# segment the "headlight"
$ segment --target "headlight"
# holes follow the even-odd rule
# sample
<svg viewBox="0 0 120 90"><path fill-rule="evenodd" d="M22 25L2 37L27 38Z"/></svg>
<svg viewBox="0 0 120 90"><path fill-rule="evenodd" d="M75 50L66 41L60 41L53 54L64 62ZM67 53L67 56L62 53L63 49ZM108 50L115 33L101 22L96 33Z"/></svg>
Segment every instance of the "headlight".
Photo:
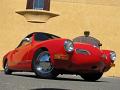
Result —
<svg viewBox="0 0 120 90"><path fill-rule="evenodd" d="M72 52L74 50L74 46L72 41L70 40L66 40L64 43L64 47L67 52Z"/></svg>
<svg viewBox="0 0 120 90"><path fill-rule="evenodd" d="M115 61L116 57L116 53L113 51L110 52L110 57L112 61Z"/></svg>

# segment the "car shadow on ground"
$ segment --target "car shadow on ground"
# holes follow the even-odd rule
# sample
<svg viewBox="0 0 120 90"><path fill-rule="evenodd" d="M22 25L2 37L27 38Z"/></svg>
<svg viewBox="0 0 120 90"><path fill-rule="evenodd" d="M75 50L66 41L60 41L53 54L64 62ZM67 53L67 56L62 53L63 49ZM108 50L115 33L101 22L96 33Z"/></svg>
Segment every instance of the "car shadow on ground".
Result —
<svg viewBox="0 0 120 90"><path fill-rule="evenodd" d="M53 88L36 88L34 89L29 89L32 90L71 90L69 89L65 89Z"/></svg>
<svg viewBox="0 0 120 90"><path fill-rule="evenodd" d="M86 81L80 78L81 79L76 78L72 78L62 77L58 77L54 79L45 79L48 80L52 80L65 81L76 81L89 82L108 82L106 81L99 81L101 80L97 81ZM32 75L24 74L11 74L14 76L26 77L38 79L44 79L42 78L36 77L36 75Z"/></svg>

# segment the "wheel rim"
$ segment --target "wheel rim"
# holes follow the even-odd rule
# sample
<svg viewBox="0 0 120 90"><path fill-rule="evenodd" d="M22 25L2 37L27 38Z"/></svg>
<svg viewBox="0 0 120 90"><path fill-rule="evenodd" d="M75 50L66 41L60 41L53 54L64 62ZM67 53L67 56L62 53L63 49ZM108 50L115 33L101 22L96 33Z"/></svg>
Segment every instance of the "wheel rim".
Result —
<svg viewBox="0 0 120 90"><path fill-rule="evenodd" d="M4 68L7 73L8 69L8 64L6 62L5 67L6 68Z"/></svg>
<svg viewBox="0 0 120 90"><path fill-rule="evenodd" d="M36 70L41 73L47 73L51 72L53 68L52 67L50 60L50 56L48 52L42 52L44 53L40 53L37 58L36 63L35 61Z"/></svg>

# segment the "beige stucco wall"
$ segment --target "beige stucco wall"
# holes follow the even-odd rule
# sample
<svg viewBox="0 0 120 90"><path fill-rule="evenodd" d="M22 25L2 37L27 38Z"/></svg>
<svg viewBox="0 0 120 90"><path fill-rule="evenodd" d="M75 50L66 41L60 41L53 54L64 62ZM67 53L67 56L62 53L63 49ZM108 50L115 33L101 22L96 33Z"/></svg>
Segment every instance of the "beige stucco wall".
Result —
<svg viewBox="0 0 120 90"><path fill-rule="evenodd" d="M91 35L99 39L100 39L103 44L102 49L111 49L116 51L117 55L116 67L111 69L108 73L104 74L107 76L120 76L120 70L119 65L120 67L120 60L119 62L120 56L120 52L119 48L120 42L119 38L120 38L119 33L120 35L120 9L119 4L120 6L120 1L118 0L91 0L93 1L87 0L51 0L51 10L52 12L56 12L61 15L50 20L46 23L41 24L39 23L32 23L26 22L25 18L15 13L15 11L20 10L25 10L26 0L1 0L0 7L0 61L2 61L2 58L4 54L10 50L14 49L23 38L24 37L29 33L33 32L38 31L46 32L55 34L59 36L67 38L72 39L77 36L82 35L84 30L89 30L91 31Z"/></svg>

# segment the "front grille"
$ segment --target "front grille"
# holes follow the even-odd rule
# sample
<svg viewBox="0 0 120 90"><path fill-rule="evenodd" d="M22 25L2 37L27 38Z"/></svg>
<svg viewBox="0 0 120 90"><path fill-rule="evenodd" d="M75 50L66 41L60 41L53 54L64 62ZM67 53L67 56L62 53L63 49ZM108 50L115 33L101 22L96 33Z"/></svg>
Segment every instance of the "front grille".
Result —
<svg viewBox="0 0 120 90"><path fill-rule="evenodd" d="M76 49L76 53L79 54L87 55L91 55L92 54L88 51L83 49Z"/></svg>

